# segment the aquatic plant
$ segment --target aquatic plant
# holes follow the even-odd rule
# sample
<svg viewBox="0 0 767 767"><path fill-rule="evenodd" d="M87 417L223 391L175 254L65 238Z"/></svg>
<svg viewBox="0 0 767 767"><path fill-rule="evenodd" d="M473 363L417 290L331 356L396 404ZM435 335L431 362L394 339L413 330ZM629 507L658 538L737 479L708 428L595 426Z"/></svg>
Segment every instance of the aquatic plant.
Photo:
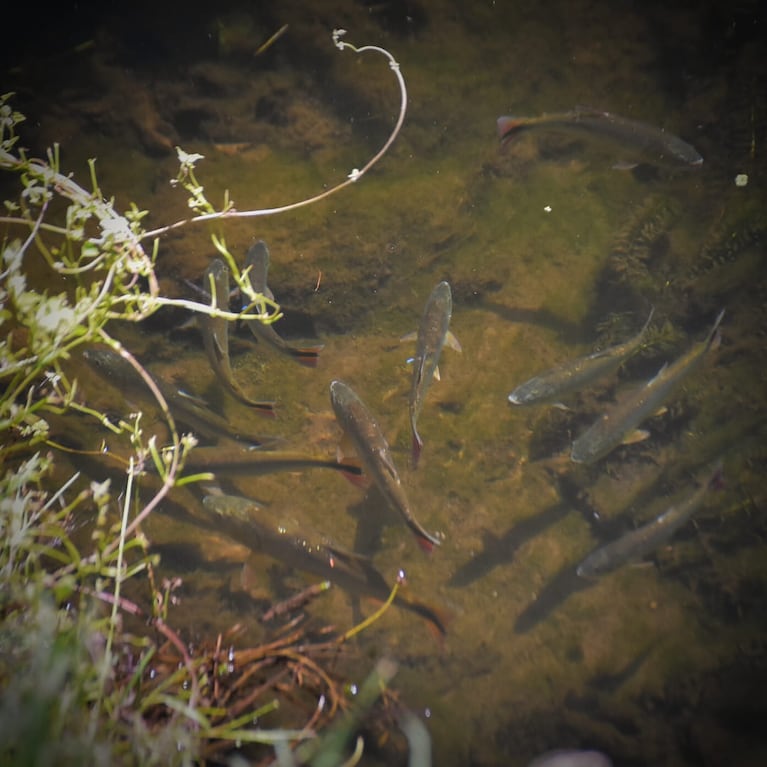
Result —
<svg viewBox="0 0 767 767"><path fill-rule="evenodd" d="M384 55L401 88L399 117L385 145L360 169L354 168L343 181L313 197L272 209L238 211L227 193L219 210L208 200L195 168L204 157L177 149L180 170L172 183L186 191L193 217L149 232L142 227L147 212L134 204L121 212L99 186L95 160L89 160L90 190L80 186L61 166L58 144L37 159L20 147L18 130L25 117L12 107L12 92L0 96L0 170L18 179L16 199L7 199L0 221L5 228L0 269L0 381L4 389L0 401L0 630L0 762L24 764L190 764L203 762L221 744L286 742L311 736L317 717L296 730L266 730L258 719L277 704L232 692L248 689L242 681L268 657L274 669L300 664L314 696L331 698L330 713L339 708L339 687L320 666L324 646L314 646L295 632L267 646L222 654L221 643L193 654L169 624L168 610L175 584L154 582L155 556L150 554L141 526L173 488L199 477L180 477L185 460L196 441L192 434L180 434L158 384L110 330L115 321L141 323L163 307L172 306L229 320L275 321L280 315L277 303L254 290L246 273L239 269L220 231L210 236L248 305L238 313L218 309L212 284L210 302L171 298L162 294L156 269L161 234L192 223L271 215L318 202L356 182L387 152L403 124L407 103L405 82L392 55L375 45L358 48L343 40L344 30L333 31L336 48ZM85 400L65 365L77 349L96 343L105 344L131 364L157 401L169 428L170 444L162 446L143 432L141 412L115 422ZM59 446L51 438L51 420L78 413L124 437L129 446L124 487L112 488L110 479L86 478L76 473L61 479ZM139 502L137 490L149 465L162 480L150 499ZM131 620L144 630L127 631ZM144 598L128 599L128 588ZM276 690L264 680L262 690Z"/></svg>

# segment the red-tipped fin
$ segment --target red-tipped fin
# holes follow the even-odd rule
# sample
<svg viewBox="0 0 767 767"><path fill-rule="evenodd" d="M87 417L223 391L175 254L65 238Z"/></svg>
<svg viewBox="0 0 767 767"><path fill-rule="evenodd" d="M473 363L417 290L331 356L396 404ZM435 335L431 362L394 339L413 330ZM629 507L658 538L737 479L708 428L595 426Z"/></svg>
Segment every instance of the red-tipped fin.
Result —
<svg viewBox="0 0 767 767"><path fill-rule="evenodd" d="M341 472L345 479L353 485L364 490L369 489L371 482L370 478L365 474L361 465L356 459L351 458L347 458L338 464L344 467Z"/></svg>
<svg viewBox="0 0 767 767"><path fill-rule="evenodd" d="M267 401L256 401L248 399L246 403L260 414L266 417L272 418L276 418L275 402Z"/></svg>
<svg viewBox="0 0 767 767"><path fill-rule="evenodd" d="M510 138L510 134L519 129L523 124L521 119L513 116L502 116L497 119L497 133L500 140L504 141Z"/></svg>
<svg viewBox="0 0 767 767"><path fill-rule="evenodd" d="M314 346L292 349L291 354L296 361L305 366L313 368L317 367L319 360L319 355L325 345L318 345Z"/></svg>
<svg viewBox="0 0 767 767"><path fill-rule="evenodd" d="M435 543L430 538L424 537L421 535L417 535L416 540L420 548L427 554L432 554L434 549Z"/></svg>

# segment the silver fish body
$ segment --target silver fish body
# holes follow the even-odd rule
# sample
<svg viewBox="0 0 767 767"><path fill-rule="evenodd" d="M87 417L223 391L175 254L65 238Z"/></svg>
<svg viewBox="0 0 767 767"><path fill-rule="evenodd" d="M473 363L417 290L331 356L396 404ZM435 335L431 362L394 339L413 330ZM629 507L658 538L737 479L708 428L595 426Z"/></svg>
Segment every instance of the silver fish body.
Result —
<svg viewBox="0 0 767 767"><path fill-rule="evenodd" d="M509 394L508 399L512 404L521 405L556 403L565 395L581 388L615 371L640 348L655 310L651 310L650 314L641 330L631 339L625 342L560 365L534 377L517 387Z"/></svg>
<svg viewBox="0 0 767 767"><path fill-rule="evenodd" d="M412 512L402 483L392 458L388 444L379 425L364 403L348 385L339 380L333 380L330 385L331 403L339 425L352 442L365 472L375 484L389 505L399 512L423 549L429 551L440 543L439 539L427 532L415 518Z"/></svg>
<svg viewBox="0 0 767 767"><path fill-rule="evenodd" d="M413 374L409 400L409 413L412 437L412 461L413 467L417 466L423 444L417 428L417 420L422 408L428 388L437 370L440 356L448 335L452 311L452 298L450 286L446 281L442 281L435 287L427 300L417 333L417 343L415 356L413 362Z"/></svg>
<svg viewBox="0 0 767 767"><path fill-rule="evenodd" d="M706 339L693 345L688 351L672 363L663 366L656 376L601 416L583 433L572 442L570 457L573 462L582 463L593 463L606 455L619 445L627 440L639 424L651 415L658 411L680 382L699 365L718 337L718 327L724 315L723 310L718 316Z"/></svg>
<svg viewBox="0 0 767 767"><path fill-rule="evenodd" d="M221 317L216 317L206 314L201 314L200 321L204 347L214 373L226 391L239 401L268 416L274 416L274 402L253 400L243 390L234 378L229 355L229 321ZM212 291L214 306L227 312L229 308L229 269L221 258L214 258L205 273L205 287Z"/></svg>
<svg viewBox="0 0 767 767"><path fill-rule="evenodd" d="M709 491L720 480L722 469L721 464L717 464L713 470L709 469L705 479L698 488L679 504L672 506L656 518L610 543L595 550L581 562L576 571L580 577L593 577L612 571L629 562L638 560L658 549L661 545L671 538L675 531L687 522L698 509Z"/></svg>
<svg viewBox="0 0 767 767"><path fill-rule="evenodd" d="M536 128L545 128L600 137L608 140L641 156L643 160L656 164L698 167L703 164L703 158L694 147L677 136L663 129L611 113L594 109L578 108L567 112L546 114L534 117L501 116L497 121L498 136L505 143L521 132Z"/></svg>

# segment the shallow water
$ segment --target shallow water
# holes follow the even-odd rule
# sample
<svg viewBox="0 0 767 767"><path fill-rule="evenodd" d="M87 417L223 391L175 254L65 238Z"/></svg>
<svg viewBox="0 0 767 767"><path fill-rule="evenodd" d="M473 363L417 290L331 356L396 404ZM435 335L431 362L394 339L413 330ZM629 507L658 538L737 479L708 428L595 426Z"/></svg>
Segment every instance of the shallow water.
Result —
<svg viewBox="0 0 767 767"><path fill-rule="evenodd" d="M277 330L292 338L318 336L325 345L318 370L309 370L254 344L246 330L232 340L234 374L253 397L278 400L279 420L262 426L296 446L333 456L338 436L328 397L328 382L341 377L366 401L386 432L417 518L445 539L431 557L424 556L397 517L332 471L235 478L225 485L319 529L345 548L368 554L389 579L403 568L414 593L454 615L443 650L414 615L393 609L361 636L359 673L384 652L401 662L395 685L409 706L427 716L437 765L521 765L546 750L561 747L599 748L620 765L757 765L767 754L761 723L765 709L764 540L765 403L761 375L765 360L764 202L765 67L754 51L765 21L755 6L668 9L661 4L498 4L345 2L280 5L279 11L204 12L178 36L176 17L95 18L95 52L64 62L53 71L29 61L16 77L21 110L33 117L29 143L62 142L65 163L85 180L85 158L97 155L102 188L151 210L150 227L186 216L184 194L167 185L176 165L147 125L207 158L197 169L212 201L229 189L238 208L269 207L310 196L363 164L385 139L397 113L397 86L383 58L333 51L329 31L343 24L352 43L383 45L397 58L408 85L409 115L393 149L366 178L324 202L286 215L223 224L228 245L241 258L255 237L268 241L272 257L269 284L286 313ZM168 556L164 566L184 577L178 621L200 638L243 620L257 633L260 602L243 601L237 583L246 551L171 520L156 518L145 532ZM564 111L584 103L668 129L696 146L706 159L701 169L612 169L626 158L595 142L531 131L501 151L494 130L498 115ZM652 435L586 468L554 460L623 388L646 380L705 334L720 308L726 308L721 346L674 396L666 413L644 425ZM726 486L651 560L587 583L573 569L593 547L656 515L689 490L697 469L723 454ZM654 305L652 342L617 374L570 401L571 410L511 407L506 396L517 384L557 363L630 337ZM179 327L185 318L166 311L141 328L114 330L156 373L202 395L231 420L254 417L218 389L196 330ZM398 339L416 327L429 291L442 278L453 286L453 328L464 353L446 349L419 421L425 444L418 472L409 471L409 346ZM183 279L198 280L213 254L205 226L191 226L162 239L158 268L168 293L187 294ZM346 594L334 589L310 608L317 617L345 627L360 617ZM82 372L96 402L115 407L116 397ZM290 30L260 57L252 50L285 22ZM167 546L184 541L204 549L199 560L191 551Z"/></svg>

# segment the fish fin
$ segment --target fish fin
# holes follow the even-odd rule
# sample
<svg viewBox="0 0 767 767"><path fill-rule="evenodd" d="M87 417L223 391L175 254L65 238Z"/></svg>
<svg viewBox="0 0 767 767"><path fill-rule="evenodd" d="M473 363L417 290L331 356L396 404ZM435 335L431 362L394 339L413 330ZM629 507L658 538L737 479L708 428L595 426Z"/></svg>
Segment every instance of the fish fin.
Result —
<svg viewBox="0 0 767 767"><path fill-rule="evenodd" d="M371 484L371 480L364 472L360 461L354 450L350 448L351 441L345 433L337 447L336 454L338 463L342 465L350 467L351 471L342 470L343 476L353 485L365 490L369 488Z"/></svg>
<svg viewBox="0 0 767 767"><path fill-rule="evenodd" d="M223 363L228 356L228 353L225 344L228 345L228 338L224 341L220 339L218 333L213 330L210 335L212 342L211 347L218 362ZM225 333L228 329L228 324L225 329Z"/></svg>
<svg viewBox="0 0 767 767"><path fill-rule="evenodd" d="M612 170L626 171L630 171L635 169L639 164L635 162L625 161L618 161L611 166Z"/></svg>
<svg viewBox="0 0 767 767"><path fill-rule="evenodd" d="M361 565L367 567L372 566L372 561L370 557L366 555L344 549L333 544L326 544L326 547L329 552L338 559L350 565Z"/></svg>
<svg viewBox="0 0 767 767"><path fill-rule="evenodd" d="M291 347L290 354L296 361L305 366L314 368L317 367L320 353L324 347L324 345L317 345L308 347L294 348Z"/></svg>
<svg viewBox="0 0 767 767"><path fill-rule="evenodd" d="M647 439L650 435L649 431L637 429L630 433L623 439L622 444L628 445L637 443Z"/></svg>
<svg viewBox="0 0 767 767"><path fill-rule="evenodd" d="M350 472L342 471L343 476L353 485L362 489L365 490L369 489L372 483L369 477L361 471L359 474Z"/></svg>
<svg viewBox="0 0 767 767"><path fill-rule="evenodd" d="M412 528L419 546L425 553L430 554L433 552L435 546L440 545L440 541L435 537L420 529Z"/></svg>
<svg viewBox="0 0 767 767"><path fill-rule="evenodd" d="M419 615L423 617L431 634L440 645L441 649L444 649L444 640L447 634L448 628L454 617L450 611L443 607L438 607L432 604L423 602L413 595L407 582L400 582L398 589L398 595L403 601L416 609Z"/></svg>
<svg viewBox="0 0 767 767"><path fill-rule="evenodd" d="M412 331L407 333L400 337L400 342L411 342L416 341L417 337L417 331Z"/></svg>
<svg viewBox="0 0 767 767"><path fill-rule="evenodd" d="M646 386L650 386L659 379L666 370L668 366L668 362L663 364L663 365L653 378L644 385Z"/></svg>
<svg viewBox="0 0 767 767"><path fill-rule="evenodd" d="M353 442L347 432L343 432L336 449L336 455L339 463L359 463L358 455Z"/></svg>
<svg viewBox="0 0 767 767"><path fill-rule="evenodd" d="M462 352L462 347L459 341L452 331L448 331L445 340L445 344L455 351L458 352Z"/></svg>
<svg viewBox="0 0 767 767"><path fill-rule="evenodd" d="M433 379L437 381L441 381L440 371L439 370L439 366L435 366L435 368L433 374Z"/></svg>
<svg viewBox="0 0 767 767"><path fill-rule="evenodd" d="M337 462L336 466L347 479L352 483L367 488L370 484L359 462L353 459L351 460L346 460Z"/></svg>
<svg viewBox="0 0 767 767"><path fill-rule="evenodd" d="M725 314L725 309L722 309L718 315L709 333L707 340L707 348L716 348L721 342L721 335L719 332L719 326Z"/></svg>
<svg viewBox="0 0 767 767"><path fill-rule="evenodd" d="M497 119L497 133L498 137L504 144L512 138L514 134L522 130L526 127L526 118L511 116L502 116Z"/></svg>
<svg viewBox="0 0 767 767"><path fill-rule="evenodd" d="M563 403L559 402L553 402L555 403L551 403L551 406L560 410L568 412L572 409Z"/></svg>
<svg viewBox="0 0 767 767"><path fill-rule="evenodd" d="M242 401L249 406L253 408L263 416L272 418L276 418L275 402L271 401L262 401L252 400L241 392L242 396Z"/></svg>
<svg viewBox="0 0 767 767"><path fill-rule="evenodd" d="M657 417L664 415L668 412L668 407L664 405L663 405L655 411L653 415Z"/></svg>
<svg viewBox="0 0 767 767"><path fill-rule="evenodd" d="M640 332L640 336L647 330L653 317L655 312L655 307L651 306L650 312L648 317L643 326Z"/></svg>
<svg viewBox="0 0 767 767"><path fill-rule="evenodd" d="M181 389L177 389L176 392L179 396L202 408L209 409L209 405L207 401L201 397L198 396Z"/></svg>

